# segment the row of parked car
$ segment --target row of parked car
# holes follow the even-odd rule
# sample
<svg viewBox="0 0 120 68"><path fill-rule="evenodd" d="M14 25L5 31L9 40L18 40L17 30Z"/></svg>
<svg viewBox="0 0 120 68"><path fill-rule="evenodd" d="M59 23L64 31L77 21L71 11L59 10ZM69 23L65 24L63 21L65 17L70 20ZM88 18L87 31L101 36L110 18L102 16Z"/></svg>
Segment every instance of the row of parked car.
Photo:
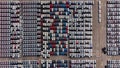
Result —
<svg viewBox="0 0 120 68"><path fill-rule="evenodd" d="M40 62L37 60L7 60L3 61L0 61L0 68L40 68Z"/></svg>
<svg viewBox="0 0 120 68"><path fill-rule="evenodd" d="M119 12L118 8L119 9L118 5L119 7L119 3L120 1L116 0L112 1L114 0L107 0L107 42L106 49L107 55L114 56L120 55L119 46L120 46L119 43L120 43L119 40L119 29L120 31L119 24L120 26L119 22L119 18L120 18L118 11Z"/></svg>
<svg viewBox="0 0 120 68"><path fill-rule="evenodd" d="M20 3L22 4L21 10L22 8L22 12L23 18L22 16L23 22L22 26L23 24L23 39L22 52L23 56L27 57L28 56L40 56L41 55L40 51L41 53L41 39L40 41L41 37L41 29L40 31L41 27L37 24L40 24L40 19L39 21L40 15L40 5L37 4L40 3L35 1L29 2L24 2L26 1Z"/></svg>
<svg viewBox="0 0 120 68"><path fill-rule="evenodd" d="M48 3L48 0L45 4L42 0L41 4L42 4L41 6L42 10L41 8L42 12L40 12L45 14L41 14L42 18L41 16L42 19L41 20L46 22L42 22L43 24L43 42L46 42L42 44L44 45L43 50L44 48L43 53L44 54L43 57L46 58L52 56L65 56L67 55L68 47L68 21L69 7L69 3L68 5L67 0L65 3L61 1L62 2L57 2L53 3L49 1ZM46 54L48 55L45 55Z"/></svg>
<svg viewBox="0 0 120 68"><path fill-rule="evenodd" d="M98 21L100 24L101 20L101 1L99 0L98 3L98 19L99 19Z"/></svg>
<svg viewBox="0 0 120 68"><path fill-rule="evenodd" d="M106 65L105 68L119 68L120 66L120 60L108 60Z"/></svg>
<svg viewBox="0 0 120 68"><path fill-rule="evenodd" d="M12 10L11 8L11 17L10 15L11 21L11 38L10 42L11 40L12 51L11 51L13 59L14 58L19 58L21 55L21 51L22 53L21 49L22 39L22 35L21 26L22 28L21 22L22 24L20 17L20 12L21 14L20 9L21 11L19 2L17 3L13 3L11 6Z"/></svg>
<svg viewBox="0 0 120 68"><path fill-rule="evenodd" d="M0 2L0 6L1 4L0 8L1 12L0 10L0 26L1 24L0 29L0 43L1 41L0 46L0 50L1 48L0 53L0 57L3 57L1 58L6 57L8 58L13 56L13 53L10 53L14 51L12 51L11 38L11 28L10 30L11 26L10 24L11 24L10 18L12 17L10 17L11 11L10 9L13 7L10 7L10 3L6 2Z"/></svg>
<svg viewBox="0 0 120 68"><path fill-rule="evenodd" d="M70 68L96 68L96 60L70 60L69 65Z"/></svg>
<svg viewBox="0 0 120 68"><path fill-rule="evenodd" d="M41 60L41 68L96 68L96 60Z"/></svg>
<svg viewBox="0 0 120 68"><path fill-rule="evenodd" d="M71 2L70 8L69 11L70 9L69 22L69 57L74 58L81 58L88 57L92 57L92 7L94 3L93 1L87 1L89 2L83 1L76 1L75 0L75 4L73 4L74 2ZM82 21L77 21L80 20ZM89 4L90 3L92 4Z"/></svg>
<svg viewBox="0 0 120 68"><path fill-rule="evenodd" d="M119 4L120 2L119 0L107 0L107 4Z"/></svg>
<svg viewBox="0 0 120 68"><path fill-rule="evenodd" d="M66 60L41 60L41 68L68 68L68 61Z"/></svg>
<svg viewBox="0 0 120 68"><path fill-rule="evenodd" d="M5 61L0 61L0 68L96 68L96 60L40 60L42 61L36 60L3 60Z"/></svg>

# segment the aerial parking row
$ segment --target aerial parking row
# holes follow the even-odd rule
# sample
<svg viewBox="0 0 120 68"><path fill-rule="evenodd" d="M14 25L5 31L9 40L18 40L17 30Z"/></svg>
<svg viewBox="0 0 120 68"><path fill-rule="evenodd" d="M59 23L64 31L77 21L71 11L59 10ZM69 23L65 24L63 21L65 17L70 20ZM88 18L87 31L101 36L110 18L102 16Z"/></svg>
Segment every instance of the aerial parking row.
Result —
<svg viewBox="0 0 120 68"><path fill-rule="evenodd" d="M10 41L11 38L10 36L11 34L12 29L11 31L10 26L11 23L9 19L10 19L10 15L11 13L10 8L13 8L10 6L10 2L1 2L0 5L1 5L0 8L1 11L0 12L2 15L0 16L1 20L0 18L1 21L0 22L1 27L0 28L0 43L1 41L0 46L1 50L0 51L0 57L3 58L9 58L13 56L13 53L11 53L13 46L11 44L11 39ZM3 13L7 12L6 13L6 14ZM7 4L7 5L6 6L6 4Z"/></svg>
<svg viewBox="0 0 120 68"><path fill-rule="evenodd" d="M23 19L24 23L21 25L25 26L23 28L23 39L22 52L24 53L22 53L24 57L31 56L36 56L36 57L40 56L41 48L41 39L40 41L41 37L41 30L40 32L41 27L39 26L40 22L39 17L40 19L39 13L40 15L40 6L37 4L40 2L34 1L30 2L22 2L23 8L22 7L23 12L22 10L23 14Z"/></svg>
<svg viewBox="0 0 120 68"><path fill-rule="evenodd" d="M97 64L96 60L3 60L5 61L0 61L0 68L23 68L21 67L26 68L97 68L96 64ZM108 60L107 59L106 64L104 68L119 68L120 66L120 60L116 60L118 59L114 60Z"/></svg>
<svg viewBox="0 0 120 68"><path fill-rule="evenodd" d="M42 51L44 54L43 56L44 58L52 56L67 56L68 46L68 21L69 5L66 1L65 3L60 1L55 1L55 4L53 1L49 3L50 4L45 3L41 6L50 6L51 7L46 7L50 9L46 9L43 7L42 8L43 11L41 11L45 13L40 15L43 17L40 17L44 19L43 20L47 21L45 22L41 22L44 24L43 29L43 42L46 42L44 43L43 44L44 47L43 48L44 50ZM46 52L47 54L46 56L45 54ZM51 11L46 11L48 10L51 9L49 10ZM42 0L41 4L43 2ZM44 12L45 11L47 12ZM48 24L50 25L47 25Z"/></svg>
<svg viewBox="0 0 120 68"><path fill-rule="evenodd" d="M119 68L120 66L120 60L108 60L106 65L105 68Z"/></svg>
<svg viewBox="0 0 120 68"><path fill-rule="evenodd" d="M99 0L98 3L98 19L99 19L98 21L100 24L101 20L101 1Z"/></svg>
<svg viewBox="0 0 120 68"><path fill-rule="evenodd" d="M107 0L107 4L120 4L120 1L118 0Z"/></svg>
<svg viewBox="0 0 120 68"><path fill-rule="evenodd" d="M41 60L41 68L68 68L68 61L66 60Z"/></svg>
<svg viewBox="0 0 120 68"><path fill-rule="evenodd" d="M21 32L21 23L23 23L19 21L22 19L19 19L20 15L20 9L16 9L19 8L20 8L19 1L18 3L14 3L12 6L12 9L11 14L12 12L11 17L12 15L11 20L14 20L12 21L11 22L11 35L12 33L11 37L11 41L12 43L11 44L12 48L12 52L11 53L13 54L12 58L19 58L21 55L21 48L20 50L22 41L20 40L22 40L21 35L22 37ZM16 21L15 22L15 20L16 20Z"/></svg>
<svg viewBox="0 0 120 68"><path fill-rule="evenodd" d="M70 60L69 65L70 68L96 68L96 61L94 60Z"/></svg>
<svg viewBox="0 0 120 68"><path fill-rule="evenodd" d="M40 41L39 37L40 38L39 36L41 36L41 32L38 32L38 30L42 27L38 26L38 24L39 16L37 15L41 12L36 8L40 8L41 7L37 5L37 2L29 2L25 3L24 1L23 10L23 17L24 17L23 21L25 21L23 25L24 26L23 29L24 29L23 32L24 36L23 37L23 46L22 50L23 52L23 56L27 57L28 56L40 56L41 47L41 43L38 41ZM30 21L32 22L29 22Z"/></svg>
<svg viewBox="0 0 120 68"><path fill-rule="evenodd" d="M68 10L72 11L69 16L69 57L72 58L81 58L88 57L92 57L92 7L93 3L94 2L90 1L92 3L88 5L84 4L88 2L84 1L76 1L75 0L76 4L74 4L74 1L72 1L70 7L70 9ZM84 22L80 21L77 20L85 20ZM73 9L78 9L76 10ZM78 4L80 5L77 5ZM89 48L91 49L88 49Z"/></svg>
<svg viewBox="0 0 120 68"><path fill-rule="evenodd" d="M108 8L107 13L107 28L106 26L107 30L107 38L106 36L107 40L106 51L107 55L113 56L117 56L120 55L119 48L120 45L118 44L120 43L119 40L119 34L120 36L119 32L120 28L119 29L119 25L120 27L119 20L120 17L118 13L120 11L115 9L116 8L120 8L115 6L118 6L120 4L118 4L120 1L116 0L113 1L109 0L107 2L107 10Z"/></svg>
<svg viewBox="0 0 120 68"><path fill-rule="evenodd" d="M22 68L20 67L27 68L96 68L96 60L39 60L41 61L37 60L3 60L5 61L0 61L0 68Z"/></svg>
<svg viewBox="0 0 120 68"><path fill-rule="evenodd" d="M41 60L41 68L96 68L96 60Z"/></svg>
<svg viewBox="0 0 120 68"><path fill-rule="evenodd" d="M36 60L6 60L4 61L0 61L0 68L23 68L21 67L26 68L40 68L40 62Z"/></svg>

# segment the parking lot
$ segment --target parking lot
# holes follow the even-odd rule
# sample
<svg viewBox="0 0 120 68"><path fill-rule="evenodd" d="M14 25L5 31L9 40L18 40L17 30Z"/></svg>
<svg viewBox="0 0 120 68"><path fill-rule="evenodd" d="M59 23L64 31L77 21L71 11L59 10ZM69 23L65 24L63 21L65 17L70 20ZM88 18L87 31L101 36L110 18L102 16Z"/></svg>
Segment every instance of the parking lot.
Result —
<svg viewBox="0 0 120 68"><path fill-rule="evenodd" d="M92 40L93 40L92 42L93 46L92 53L93 51L92 55L93 53L92 57L88 58L69 58L69 55L65 56L52 56L49 58L45 58L48 60L79 60L77 59L82 60L96 60L96 68L104 68L104 67L107 62L107 60L111 60L114 59L112 60L117 59L115 60L119 59L119 56L107 56L107 55L102 53L102 47L103 49L106 45L106 22L107 24L106 19L106 0L101 0L101 22L99 22L98 15L98 0L94 0L93 11L92 15L93 13L93 21L92 25L93 31L93 36ZM31 60L29 59L38 60L44 60L44 57L43 59L40 55L40 57L35 58L37 57L22 57L18 58L18 60L22 60L26 59ZM10 60L10 58L0 58L0 60L4 61L5 60ZM79 0L75 0L77 1Z"/></svg>
<svg viewBox="0 0 120 68"><path fill-rule="evenodd" d="M101 23L98 22L98 0L94 0L94 2L93 9L94 7L93 12L94 12L93 15L93 57L91 58L82 58L85 59L91 59L96 60L96 67L99 68L105 68L103 67L107 64L107 60L111 60L109 59L113 60L111 59L115 60L113 59L119 59L119 56L107 56L107 55L102 53L102 48L106 46L106 0L101 0ZM62 59L60 58L65 59L69 59L70 61L70 58L63 56L65 57L61 56L57 57L53 56L55 57L50 57L50 59ZM78 59L80 58L76 58L76 60ZM82 59L81 57L80 59Z"/></svg>
<svg viewBox="0 0 120 68"><path fill-rule="evenodd" d="M94 0L93 11L93 57L91 58L83 58L83 59L87 59L87 60L91 59L96 60L96 67L99 68L104 68L104 67L107 62L107 60L112 59L119 59L119 56L108 56L105 54L103 54L101 49L106 46L106 0L101 0L101 23L98 22L98 0ZM69 60L74 58L69 58L65 56L60 56L58 57L55 56L48 58L52 60L59 59L68 59ZM73 59L76 60L80 58L75 58L77 59ZM82 60L82 59L81 57L80 60Z"/></svg>

